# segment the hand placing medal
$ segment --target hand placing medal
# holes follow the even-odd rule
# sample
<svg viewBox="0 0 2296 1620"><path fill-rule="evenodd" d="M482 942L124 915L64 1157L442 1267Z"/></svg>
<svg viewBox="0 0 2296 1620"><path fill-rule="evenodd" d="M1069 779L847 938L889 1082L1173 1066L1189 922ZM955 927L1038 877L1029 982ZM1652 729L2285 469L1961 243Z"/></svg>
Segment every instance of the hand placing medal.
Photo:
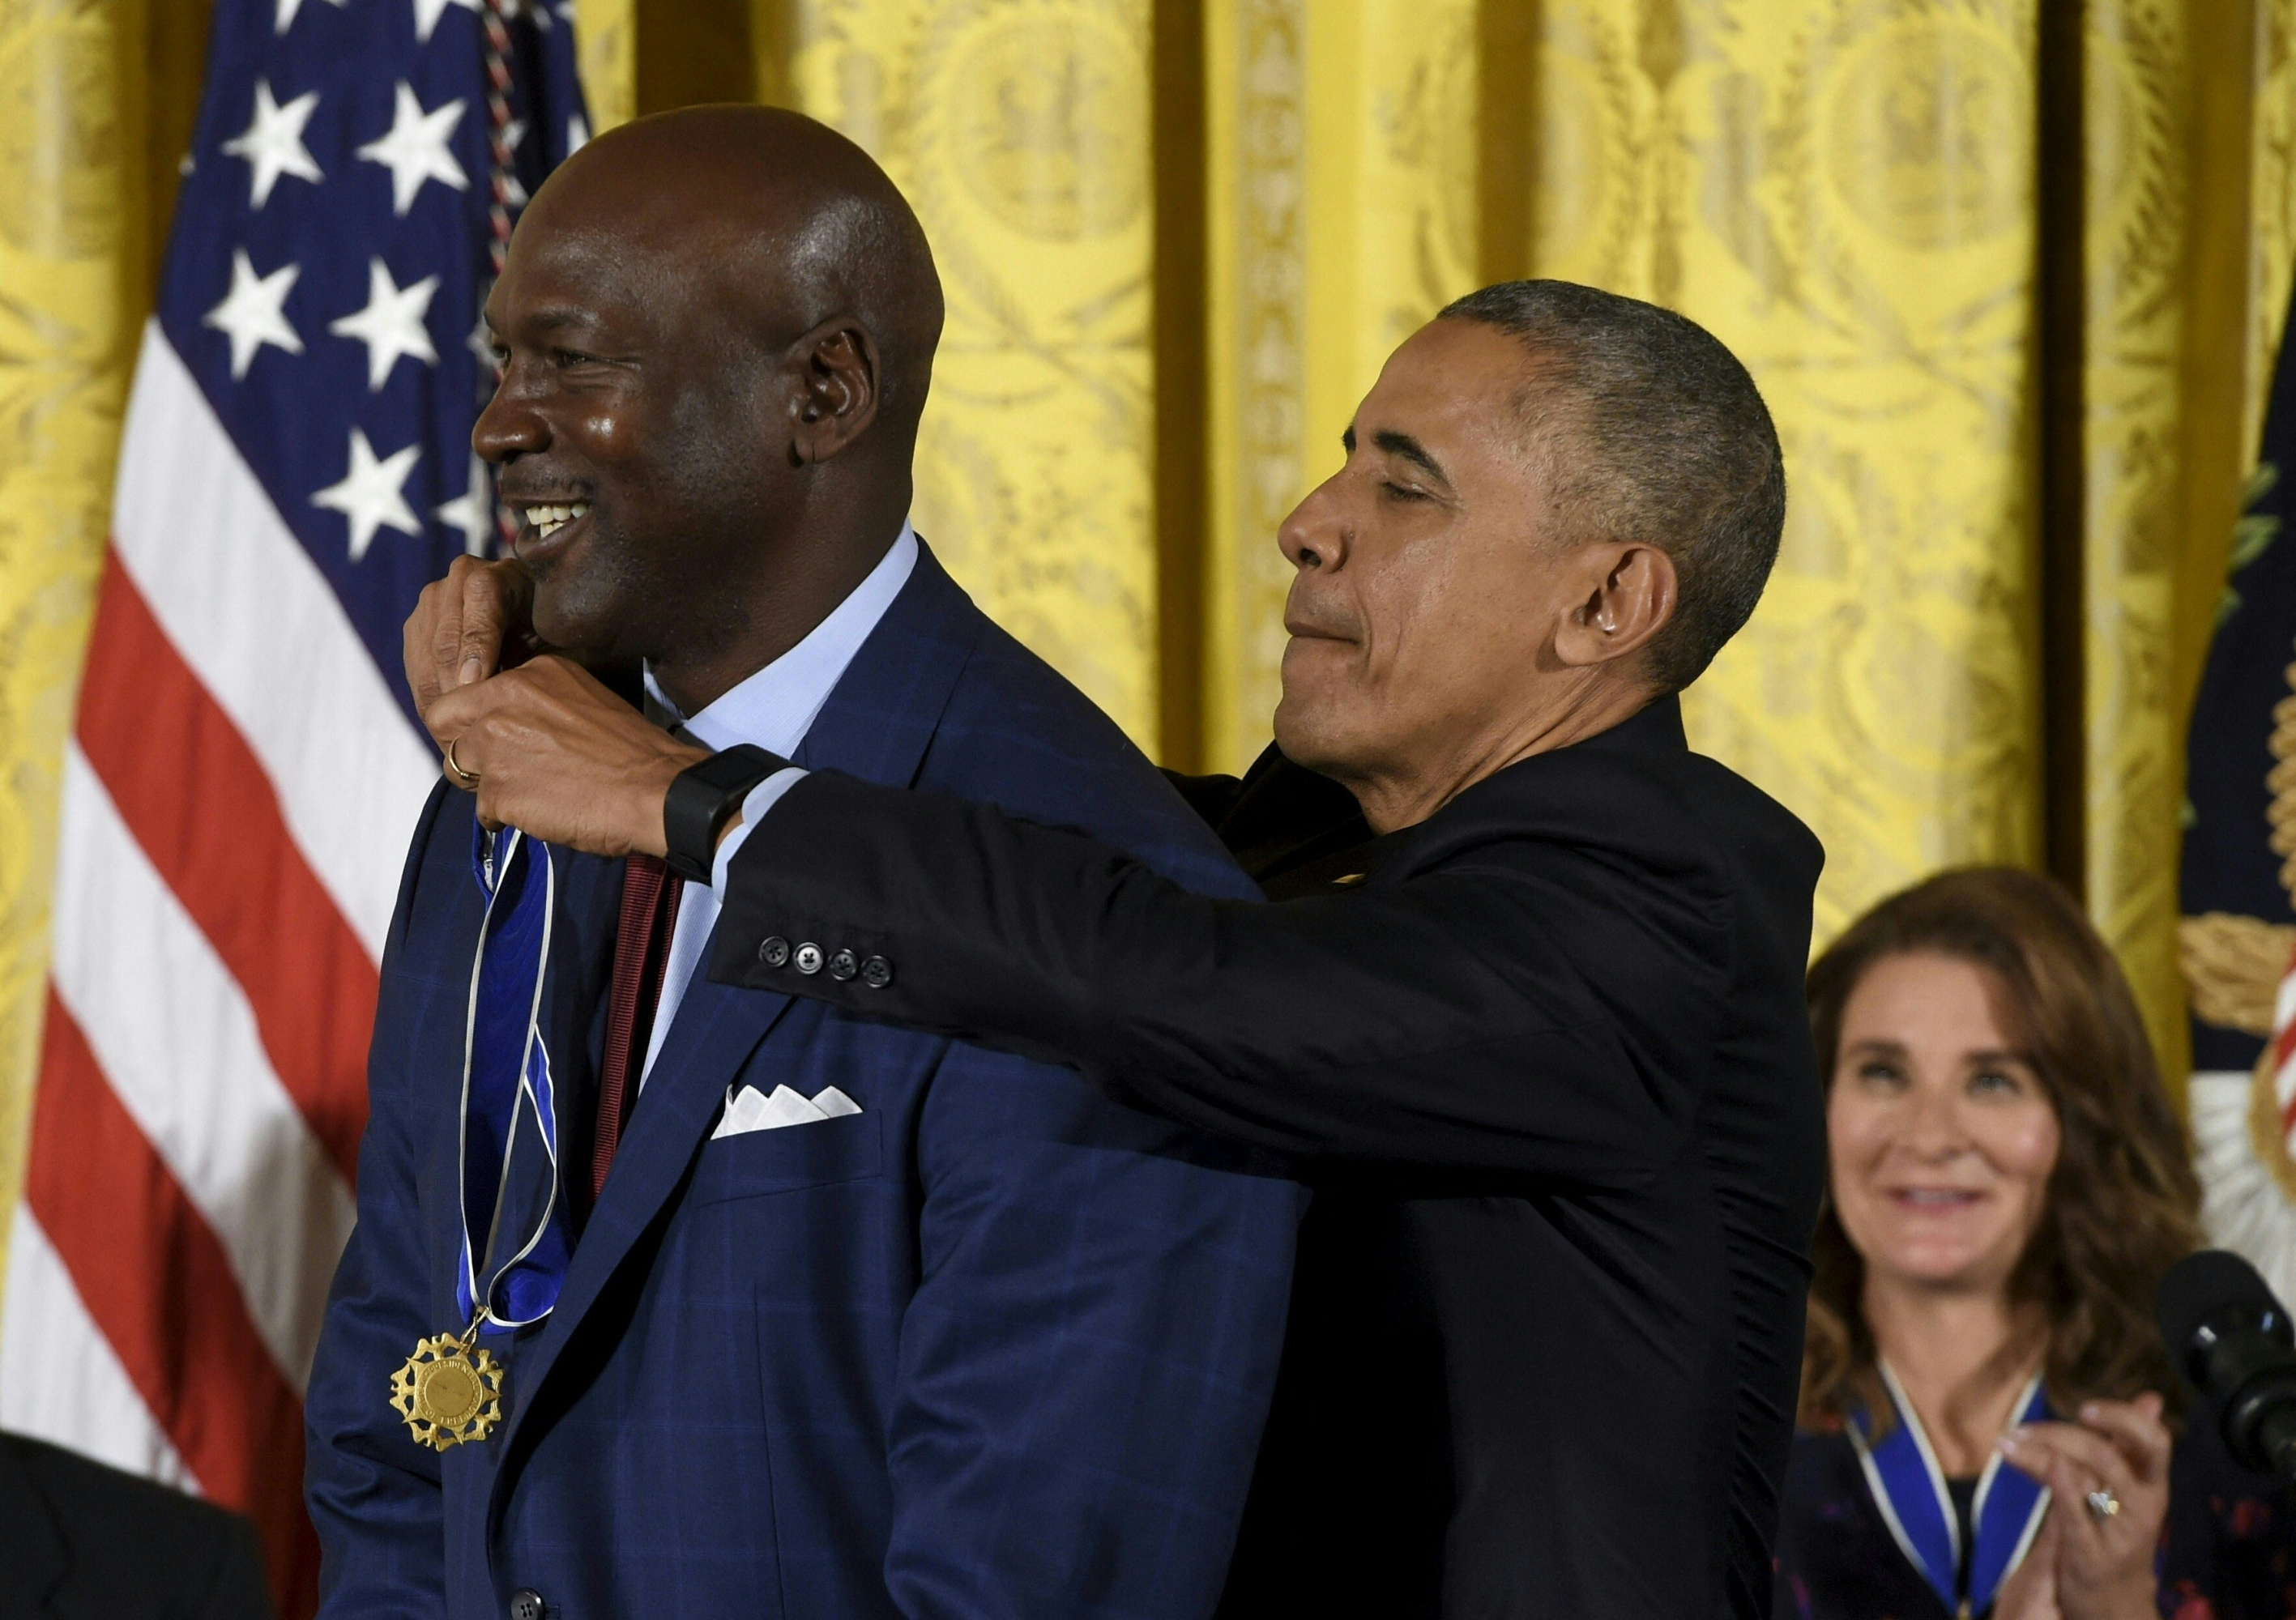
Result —
<svg viewBox="0 0 2296 1620"><path fill-rule="evenodd" d="M677 740L568 659L546 656L432 700L423 716L440 748L442 767L450 784L476 797L480 822L488 827L514 826L554 845L612 858L634 853L663 854L662 803L670 784L683 771L709 758L711 750Z"/></svg>

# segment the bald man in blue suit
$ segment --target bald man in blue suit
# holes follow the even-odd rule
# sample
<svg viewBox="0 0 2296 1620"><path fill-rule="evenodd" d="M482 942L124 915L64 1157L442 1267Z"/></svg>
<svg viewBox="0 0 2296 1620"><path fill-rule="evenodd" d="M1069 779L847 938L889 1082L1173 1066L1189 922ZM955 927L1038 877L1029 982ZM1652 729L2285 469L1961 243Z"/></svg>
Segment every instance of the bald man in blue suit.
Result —
<svg viewBox="0 0 2296 1620"><path fill-rule="evenodd" d="M641 863L549 850L548 939L533 1027L547 1061L542 1118L512 1121L499 1199L469 1197L462 1092L486 889L509 843L480 828L470 737L417 827L383 968L355 1234L336 1281L308 1396L308 1496L325 1553L322 1612L331 1616L1203 1616L1218 1598L1278 1361L1302 1193L1278 1165L1110 1104L1072 1072L695 975L717 911L711 882L670 878L656 1002L626 1017ZM1103 715L976 610L906 523L910 456L940 320L939 291L917 222L866 156L815 123L764 109L705 109L628 125L579 152L536 195L488 308L504 378L473 438L516 507L537 632L597 667L642 660L650 708L718 750L747 743L874 781L940 790L1093 833L1204 894L1253 892L1212 837ZM471 1207L480 1225L552 1232L527 1264L531 1324L476 1332L505 1376L500 1422L437 1450L392 1406L393 1374L421 1339L463 1333L488 1285L487 1233L469 1229L480 1287L467 1287L463 1248ZM866 939L780 942L802 971L898 973ZM410 648L418 703L462 678ZM523 675L596 684L555 658Z"/></svg>

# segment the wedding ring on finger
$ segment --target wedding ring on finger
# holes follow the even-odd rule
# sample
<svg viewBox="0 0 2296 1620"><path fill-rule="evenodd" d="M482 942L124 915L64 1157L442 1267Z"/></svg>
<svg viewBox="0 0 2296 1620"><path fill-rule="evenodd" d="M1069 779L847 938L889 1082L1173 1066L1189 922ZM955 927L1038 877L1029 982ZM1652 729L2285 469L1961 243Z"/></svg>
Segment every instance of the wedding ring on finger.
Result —
<svg viewBox="0 0 2296 1620"><path fill-rule="evenodd" d="M475 788L481 780L480 774L468 771L460 765L455 752L458 738L447 742L444 751L445 763L449 772L466 788Z"/></svg>
<svg viewBox="0 0 2296 1620"><path fill-rule="evenodd" d="M2119 1514L2123 1507L2118 1497L2108 1488L2101 1488L2088 1493L2085 1499L2087 1509L2094 1519L2101 1524Z"/></svg>

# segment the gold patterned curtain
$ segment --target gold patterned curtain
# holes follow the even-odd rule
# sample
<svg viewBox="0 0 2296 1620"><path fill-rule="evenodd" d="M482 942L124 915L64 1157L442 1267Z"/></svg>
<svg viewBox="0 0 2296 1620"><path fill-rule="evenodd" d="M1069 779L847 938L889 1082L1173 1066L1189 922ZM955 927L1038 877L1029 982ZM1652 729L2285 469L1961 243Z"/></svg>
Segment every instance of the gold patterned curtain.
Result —
<svg viewBox="0 0 2296 1620"><path fill-rule="evenodd" d="M1793 806L1827 843L1821 937L1882 895L1946 863L1998 859L2048 867L2076 886L2131 970L2172 1069L2185 1040L2173 953L2182 719L2204 648L2296 256L2296 0L576 0L594 123L699 101L754 98L802 107L875 151L919 208L949 287L950 321L921 449L918 522L974 594L1170 764L1237 769L1265 742L1282 642L1275 521L1338 459L1337 435L1392 345L1455 295L1512 274L1563 275L1670 305L1709 325L1749 362L1779 419L1793 495L1779 569L1755 621L1688 698L1693 738ZM41 1004L56 782L108 507L118 414L197 92L203 0L0 0L0 1220L12 1205Z"/></svg>
<svg viewBox="0 0 2296 1620"><path fill-rule="evenodd" d="M1579 280L1673 307L1709 325L1749 363L1779 420L1792 487L1787 536L1762 609L1685 703L1693 741L1761 783L1813 824L1830 852L1817 921L1821 941L1879 897L1945 864L1992 860L2048 867L2077 888L2128 967L2172 1070L2184 1050L2183 995L2173 965L2184 716L2204 649L2289 279L2289 5L2009 0L1210 0L1214 470L1204 691L1208 757L1234 767L1267 735L1284 571L1266 542L1275 516L1336 461L1335 431L1395 336L1476 282L1529 274Z"/></svg>
<svg viewBox="0 0 2296 1620"><path fill-rule="evenodd" d="M178 160L189 139L209 7L204 0L0 0L0 1263L20 1182L41 1030L57 794L109 511L119 430L135 347L154 285Z"/></svg>
<svg viewBox="0 0 2296 1620"><path fill-rule="evenodd" d="M916 523L992 616L1054 662L1138 739L1157 737L1157 579L1152 500L1152 231L1148 0L794 0L783 12L788 102L851 135L880 159L915 206L932 243L949 309L919 445Z"/></svg>
<svg viewBox="0 0 2296 1620"><path fill-rule="evenodd" d="M1702 321L1747 358L1787 442L1792 510L1777 573L1757 619L1688 698L1693 737L1800 812L1828 845L1819 934L1939 866L1980 860L2046 866L2079 890L2129 969L2172 1069L2185 1043L2173 944L2184 715L2202 656L2290 277L2290 0L619 0L635 107L745 93L805 107L875 150L919 202L958 310L924 458L919 519L976 593L1172 764L1237 769L1265 742L1283 642L1275 521L1337 459L1337 434L1392 345L1454 296L1505 275L1561 275L1659 301ZM746 87L722 66L747 46Z"/></svg>

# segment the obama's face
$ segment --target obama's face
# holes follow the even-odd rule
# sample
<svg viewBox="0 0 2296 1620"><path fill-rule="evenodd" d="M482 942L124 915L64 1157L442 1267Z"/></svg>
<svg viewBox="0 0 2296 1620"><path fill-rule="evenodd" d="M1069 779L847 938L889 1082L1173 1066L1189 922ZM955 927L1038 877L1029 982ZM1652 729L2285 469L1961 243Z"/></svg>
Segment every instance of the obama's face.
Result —
<svg viewBox="0 0 2296 1620"><path fill-rule="evenodd" d="M1543 385L1521 341L1488 323L1452 318L1426 325L1393 354L1347 430L1345 465L1304 499L1281 527L1277 543L1297 570L1289 596L1275 738L1288 757L1357 789L1386 781L1464 783L1505 762L1537 735L1541 715L1595 666L1619 656L1602 635L1630 650L1648 639L1649 628L1608 622L1625 569L1664 571L1658 595L1644 591L1639 610L1662 622L1673 605L1671 565L1643 548L1587 544L1561 535L1545 470L1523 429L1525 397Z"/></svg>
<svg viewBox="0 0 2296 1620"><path fill-rule="evenodd" d="M501 378L472 434L476 452L501 467L501 497L521 515L514 552L535 577L535 629L543 640L588 662L661 657L671 641L702 646L740 633L743 613L727 581L772 525L791 476L787 459L768 454L771 427L786 408L787 379L756 340L761 323L729 308L724 276L697 267L696 234L605 184L545 187L522 220L486 312Z"/></svg>

